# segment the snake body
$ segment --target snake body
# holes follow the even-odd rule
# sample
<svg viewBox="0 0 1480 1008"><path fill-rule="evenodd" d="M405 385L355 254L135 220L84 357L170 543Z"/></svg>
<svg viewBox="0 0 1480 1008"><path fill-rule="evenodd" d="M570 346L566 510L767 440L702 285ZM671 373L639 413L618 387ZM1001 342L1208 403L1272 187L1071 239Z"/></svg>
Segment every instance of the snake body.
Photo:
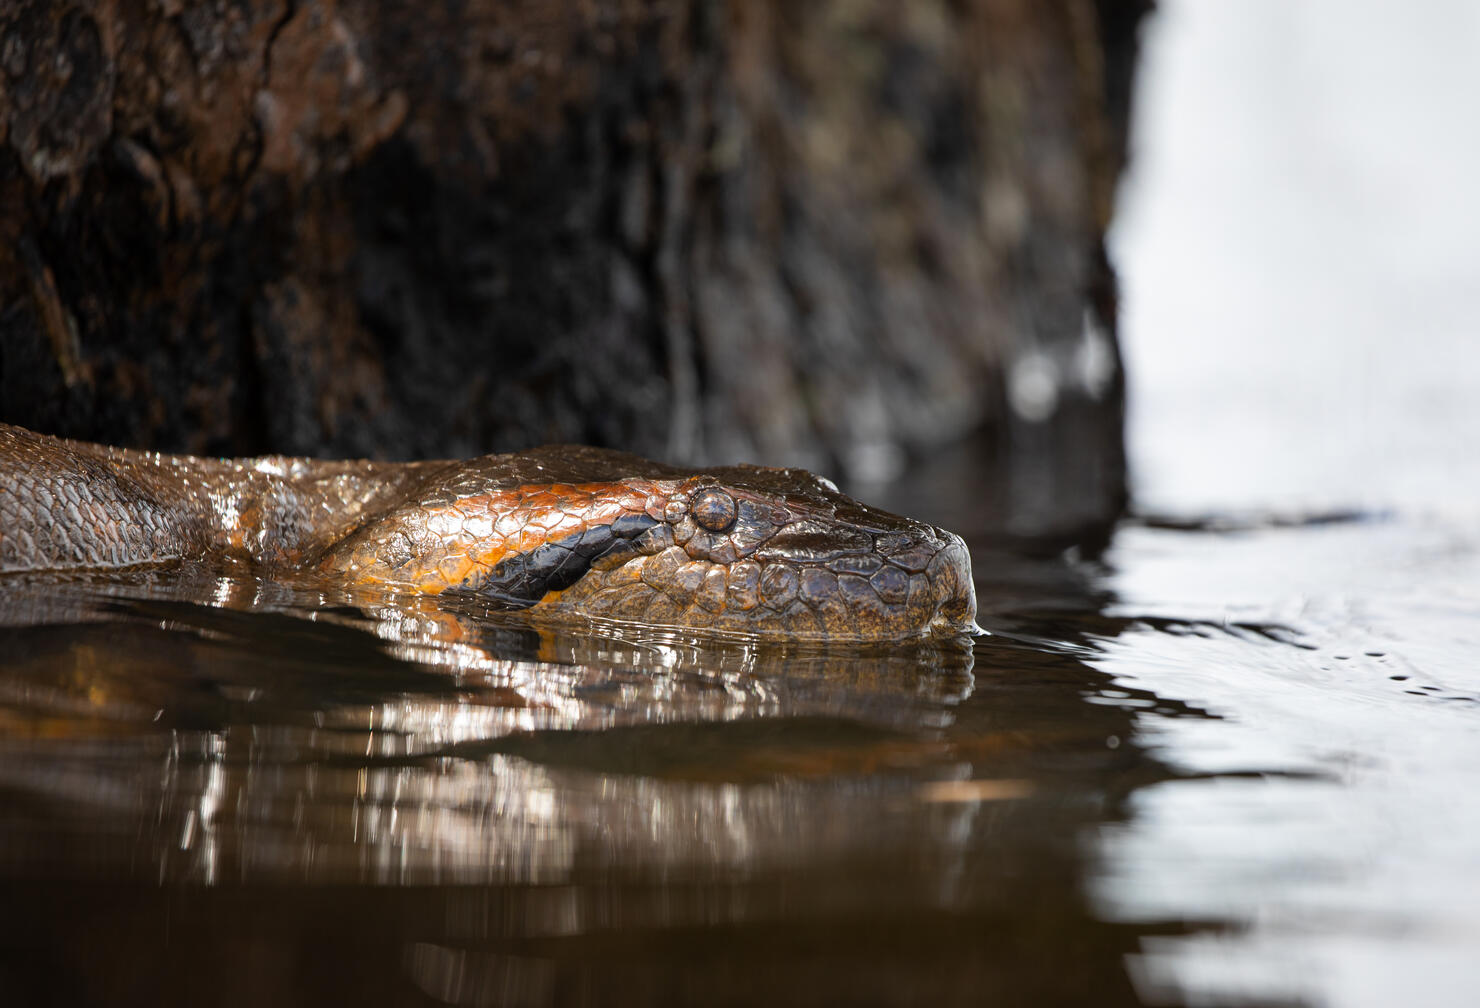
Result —
<svg viewBox="0 0 1480 1008"><path fill-rule="evenodd" d="M686 470L611 450L566 445L457 461L398 463L317 460L280 456L230 460L150 453L64 440L0 424L0 572L108 569L196 560L247 565L267 576L310 575L342 583L428 593L468 592L499 606L660 625L799 639L885 640L968 633L974 625L975 601L968 553L961 538L935 527L865 506L805 470L743 466Z"/></svg>

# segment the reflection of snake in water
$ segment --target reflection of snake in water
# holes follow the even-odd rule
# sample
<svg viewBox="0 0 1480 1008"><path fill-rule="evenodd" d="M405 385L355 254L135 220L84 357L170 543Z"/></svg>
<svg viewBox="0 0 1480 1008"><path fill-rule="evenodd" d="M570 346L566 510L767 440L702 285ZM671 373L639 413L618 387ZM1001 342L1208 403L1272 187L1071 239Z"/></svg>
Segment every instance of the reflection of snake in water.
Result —
<svg viewBox="0 0 1480 1008"><path fill-rule="evenodd" d="M429 593L459 589L504 606L652 624L811 639L887 639L964 633L973 627L975 604L968 554L962 540L946 531L863 506L807 471L743 466L686 471L620 452L565 446L451 462L322 461L276 456L236 460L161 455L66 441L0 425L0 572L115 568L196 559L244 563L266 574L312 573L344 584L374 584Z"/></svg>

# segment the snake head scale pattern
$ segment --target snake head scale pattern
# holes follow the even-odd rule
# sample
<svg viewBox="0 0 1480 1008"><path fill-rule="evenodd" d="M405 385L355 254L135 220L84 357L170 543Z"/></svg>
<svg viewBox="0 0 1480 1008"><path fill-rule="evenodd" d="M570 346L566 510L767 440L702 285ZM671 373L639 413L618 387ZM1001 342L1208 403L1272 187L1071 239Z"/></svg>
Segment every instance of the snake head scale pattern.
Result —
<svg viewBox="0 0 1480 1008"><path fill-rule="evenodd" d="M471 470L459 486L444 486L367 526L329 553L322 566L354 579L431 592L450 590L472 593L496 605L649 624L801 639L888 640L969 633L974 628L975 602L968 551L959 536L866 506L838 492L832 484L802 470L738 466L686 472L617 452L564 447L525 452L520 482L494 487Z"/></svg>
<svg viewBox="0 0 1480 1008"><path fill-rule="evenodd" d="M397 463L290 458L216 459L140 452L59 439L0 424L0 572L102 569L196 561L245 565L267 576L316 577L335 584L381 586L401 591L469 593L501 608L785 639L876 641L965 634L974 630L975 602L969 555L961 538L935 527L864 506L807 471L746 466L688 470L601 448L559 446L458 461Z"/></svg>

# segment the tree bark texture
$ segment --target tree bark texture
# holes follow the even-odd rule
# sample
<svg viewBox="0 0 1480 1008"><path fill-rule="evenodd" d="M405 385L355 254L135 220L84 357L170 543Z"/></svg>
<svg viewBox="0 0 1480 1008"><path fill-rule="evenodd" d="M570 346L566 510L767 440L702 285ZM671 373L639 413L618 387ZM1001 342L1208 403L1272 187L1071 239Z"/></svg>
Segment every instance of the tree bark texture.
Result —
<svg viewBox="0 0 1480 1008"><path fill-rule="evenodd" d="M392 457L467 455L562 440L612 445L678 461L801 463L860 483L885 478L941 446L974 435L1024 515L1044 506L1050 527L1113 516L1124 495L1113 283L1101 243L1124 150L1125 96L1141 2L1105 0L475 0L416 3L361 0L102 0L74 3L0 2L0 418L52 433L174 451Z"/></svg>

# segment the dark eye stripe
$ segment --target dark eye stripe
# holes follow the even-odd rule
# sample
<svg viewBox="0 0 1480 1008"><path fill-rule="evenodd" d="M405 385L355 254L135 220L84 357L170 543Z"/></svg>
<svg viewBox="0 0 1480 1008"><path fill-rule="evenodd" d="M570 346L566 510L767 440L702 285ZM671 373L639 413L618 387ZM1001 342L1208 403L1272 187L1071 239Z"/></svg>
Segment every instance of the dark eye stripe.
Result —
<svg viewBox="0 0 1480 1008"><path fill-rule="evenodd" d="M548 593L569 588L582 578L597 560L618 551L632 549L630 541L659 523L645 515L626 515L607 525L595 525L541 545L532 550L503 559L480 581L465 584L478 595L511 608L525 608L535 604Z"/></svg>
<svg viewBox="0 0 1480 1008"><path fill-rule="evenodd" d="M625 539L632 539L651 528L657 523L653 519L644 514L627 514L616 519L608 527L613 535Z"/></svg>

